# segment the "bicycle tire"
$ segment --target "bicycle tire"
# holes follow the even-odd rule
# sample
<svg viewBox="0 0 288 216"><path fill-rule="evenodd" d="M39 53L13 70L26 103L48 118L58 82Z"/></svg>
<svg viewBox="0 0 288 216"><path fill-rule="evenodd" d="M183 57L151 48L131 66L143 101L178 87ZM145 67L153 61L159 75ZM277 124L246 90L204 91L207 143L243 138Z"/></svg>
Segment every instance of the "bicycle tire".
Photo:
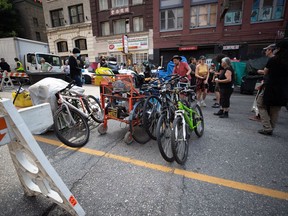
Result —
<svg viewBox="0 0 288 216"><path fill-rule="evenodd" d="M85 99L83 100L86 108L88 111L88 112L92 119L98 123L103 123L104 119L104 110L102 108L100 103L98 99L91 95L87 95Z"/></svg>
<svg viewBox="0 0 288 216"><path fill-rule="evenodd" d="M135 141L141 144L145 144L146 143L151 139L150 137L144 128L143 117L143 112L144 100L143 100L136 102L133 109L130 114L129 119L129 123L130 131L132 136Z"/></svg>
<svg viewBox="0 0 288 216"><path fill-rule="evenodd" d="M143 122L145 126L145 129L148 134L151 138L151 139L156 140L157 138L156 130L157 126L157 122L161 114L161 101L158 96L152 95L147 98L144 104L143 111L144 115L143 116Z"/></svg>
<svg viewBox="0 0 288 216"><path fill-rule="evenodd" d="M56 110L55 114L53 118L54 122L54 130L58 139L66 145L72 147L81 147L85 145L88 141L89 140L90 132L89 126L86 118L78 111L73 109L69 109L71 115L76 123L77 124L72 125L67 125L72 123L70 122L69 124L69 115L66 107L64 105L57 110Z"/></svg>
<svg viewBox="0 0 288 216"><path fill-rule="evenodd" d="M165 111L160 117L157 124L157 139L158 147L162 157L168 162L173 162L174 160L171 143L171 132L172 128L171 123L169 119L167 119L167 114Z"/></svg>
<svg viewBox="0 0 288 216"><path fill-rule="evenodd" d="M183 127L186 125L183 125L182 118L178 116L178 117L175 118L173 122L173 126L171 136L171 142L172 150L175 160L177 163L182 165L186 162L188 155L189 146L187 138L184 142L183 137Z"/></svg>
<svg viewBox="0 0 288 216"><path fill-rule="evenodd" d="M193 109L195 112L194 111L192 116L193 120L193 124L197 127L194 128L195 134L199 137L201 137L203 135L204 131L204 119L202 111L199 105L196 104L193 108Z"/></svg>

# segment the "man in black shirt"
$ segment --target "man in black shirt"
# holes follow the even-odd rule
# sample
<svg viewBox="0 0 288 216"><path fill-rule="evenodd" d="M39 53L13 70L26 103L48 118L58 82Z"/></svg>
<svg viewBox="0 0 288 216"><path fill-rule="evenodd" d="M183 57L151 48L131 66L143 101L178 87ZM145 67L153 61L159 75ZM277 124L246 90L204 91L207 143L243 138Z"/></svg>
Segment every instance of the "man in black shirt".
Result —
<svg viewBox="0 0 288 216"><path fill-rule="evenodd" d="M10 66L7 62L6 63L4 58L3 58L1 58L0 67L2 72L3 71L11 72Z"/></svg>
<svg viewBox="0 0 288 216"><path fill-rule="evenodd" d="M78 48L74 48L72 52L74 54L68 58L68 63L70 67L70 75L71 79L75 80L77 86L82 87L81 70L77 61L77 57L81 56L80 55L80 49Z"/></svg>

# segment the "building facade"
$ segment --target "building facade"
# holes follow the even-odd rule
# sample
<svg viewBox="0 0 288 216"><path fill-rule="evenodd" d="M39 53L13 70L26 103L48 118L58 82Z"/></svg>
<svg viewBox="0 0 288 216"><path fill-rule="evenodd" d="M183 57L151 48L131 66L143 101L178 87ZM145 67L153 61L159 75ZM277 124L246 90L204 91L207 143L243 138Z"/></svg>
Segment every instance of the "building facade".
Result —
<svg viewBox="0 0 288 216"><path fill-rule="evenodd" d="M92 26L90 8L90 4L89 0L48 0L42 1L44 12L45 22L48 41L51 53L56 54L62 57L62 60L66 60L72 53L73 47L78 47L81 51L81 57L85 58L91 62L95 61L95 56L94 41L95 41L92 30Z"/></svg>
<svg viewBox="0 0 288 216"><path fill-rule="evenodd" d="M154 20L153 24L154 40L154 60L157 62L163 55L164 64L168 62L172 56L176 54L184 56L188 58L192 56L197 58L201 55L205 55L209 58L213 58L217 53L225 53L231 58L235 58L243 60L260 56L263 48L267 45L276 42L285 36L285 33L287 38L288 18L288 5L286 0L244 0L246 1L236 0L161 0L159 1L153 1L153 16Z"/></svg>
<svg viewBox="0 0 288 216"><path fill-rule="evenodd" d="M153 14L153 1L149 0L90 0L92 21L93 33L95 37L95 48L96 46L95 54L99 57L103 55L106 56L116 56L117 62L126 63L129 65L133 63L137 63L139 64L149 59L153 59Z"/></svg>
<svg viewBox="0 0 288 216"><path fill-rule="evenodd" d="M21 33L21 37L28 39L33 40L44 42L48 42L47 37L45 31L46 30L42 6L41 1L37 0L12 0L13 4L16 10L17 10L18 16L20 16L20 20L23 31Z"/></svg>

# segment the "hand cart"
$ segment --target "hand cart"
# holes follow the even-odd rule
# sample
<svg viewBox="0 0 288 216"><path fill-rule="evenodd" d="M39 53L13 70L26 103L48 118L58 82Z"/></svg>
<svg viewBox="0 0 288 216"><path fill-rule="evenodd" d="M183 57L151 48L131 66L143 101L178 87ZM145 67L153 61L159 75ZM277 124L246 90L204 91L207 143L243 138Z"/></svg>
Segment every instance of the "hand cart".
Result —
<svg viewBox="0 0 288 216"><path fill-rule="evenodd" d="M135 104L139 104L139 101L144 101L145 95L139 93L139 92L134 86L133 78L131 75L117 74L115 77L115 81L111 82L104 80L101 82L100 89L101 100L102 108L105 110L104 115L104 119L103 123L99 125L98 130L99 134L104 134L107 132L108 126L107 127L108 120L112 119L118 121L129 124L129 131L125 134L124 141L125 143L129 144L133 142L133 138L132 134L134 131L135 126L139 125L141 121L140 116L142 115L136 115L136 113L133 114ZM145 132L144 128L143 130L144 134ZM139 109L136 110L139 112ZM147 142L148 140L144 141Z"/></svg>

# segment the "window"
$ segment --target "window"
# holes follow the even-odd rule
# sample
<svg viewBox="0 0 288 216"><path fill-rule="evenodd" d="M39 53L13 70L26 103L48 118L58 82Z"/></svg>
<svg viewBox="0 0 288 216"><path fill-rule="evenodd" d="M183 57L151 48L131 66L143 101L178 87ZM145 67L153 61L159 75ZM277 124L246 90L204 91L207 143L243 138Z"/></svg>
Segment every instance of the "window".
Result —
<svg viewBox="0 0 288 216"><path fill-rule="evenodd" d="M33 18L33 23L34 27L38 27L39 26L38 19L34 17Z"/></svg>
<svg viewBox="0 0 288 216"><path fill-rule="evenodd" d="M148 53L142 53L136 52L138 53L133 53L132 55L133 63L137 63L139 66L141 63L141 66L144 61L148 61Z"/></svg>
<svg viewBox="0 0 288 216"><path fill-rule="evenodd" d="M134 32L144 31L143 30L143 17L134 17L133 20L133 28Z"/></svg>
<svg viewBox="0 0 288 216"><path fill-rule="evenodd" d="M143 0L132 0L132 5L143 4Z"/></svg>
<svg viewBox="0 0 288 216"><path fill-rule="evenodd" d="M205 5L201 5L193 6L191 7L191 11L190 28L200 27L215 26L216 26L217 7L217 4L203 4Z"/></svg>
<svg viewBox="0 0 288 216"><path fill-rule="evenodd" d="M129 0L112 0L112 8L122 7L130 5L129 4Z"/></svg>
<svg viewBox="0 0 288 216"><path fill-rule="evenodd" d="M114 34L121 34L125 33L126 29L126 24L125 19L120 19L122 20L117 20L113 21L113 26Z"/></svg>
<svg viewBox="0 0 288 216"><path fill-rule="evenodd" d="M66 41L61 41L57 43L57 48L58 52L67 52L68 50L68 46Z"/></svg>
<svg viewBox="0 0 288 216"><path fill-rule="evenodd" d="M105 36L110 35L110 27L109 22L105 22L101 23L101 28L102 36Z"/></svg>
<svg viewBox="0 0 288 216"><path fill-rule="evenodd" d="M179 8L177 9L172 9L164 10L160 12L160 28L162 31L165 30L173 30L182 29L183 25L183 8Z"/></svg>
<svg viewBox="0 0 288 216"><path fill-rule="evenodd" d="M253 6L251 14L251 22L257 22L274 20L283 19L284 14L284 10L285 0L254 0L253 2Z"/></svg>
<svg viewBox="0 0 288 216"><path fill-rule="evenodd" d="M224 20L225 24L233 24L242 23L242 4L243 4L242 0L230 0L229 3L229 8L225 15L225 19Z"/></svg>
<svg viewBox="0 0 288 216"><path fill-rule="evenodd" d="M70 7L69 7L70 23L73 24L80 23L84 22L84 18L83 5L81 4L82 5L78 5Z"/></svg>
<svg viewBox="0 0 288 216"><path fill-rule="evenodd" d="M105 10L109 9L108 8L108 0L99 0L99 9L100 11Z"/></svg>
<svg viewBox="0 0 288 216"><path fill-rule="evenodd" d="M77 39L79 40L75 40L75 47L77 47L81 50L87 50L87 46L86 39Z"/></svg>
<svg viewBox="0 0 288 216"><path fill-rule="evenodd" d="M183 4L183 0L161 0L160 3L160 8L176 7L182 6Z"/></svg>
<svg viewBox="0 0 288 216"><path fill-rule="evenodd" d="M41 41L41 37L40 32L35 32L36 36L36 40L39 41Z"/></svg>
<svg viewBox="0 0 288 216"><path fill-rule="evenodd" d="M52 23L52 27L64 26L65 25L64 22L63 9L58 9L60 10L55 10L50 12L51 16Z"/></svg>

